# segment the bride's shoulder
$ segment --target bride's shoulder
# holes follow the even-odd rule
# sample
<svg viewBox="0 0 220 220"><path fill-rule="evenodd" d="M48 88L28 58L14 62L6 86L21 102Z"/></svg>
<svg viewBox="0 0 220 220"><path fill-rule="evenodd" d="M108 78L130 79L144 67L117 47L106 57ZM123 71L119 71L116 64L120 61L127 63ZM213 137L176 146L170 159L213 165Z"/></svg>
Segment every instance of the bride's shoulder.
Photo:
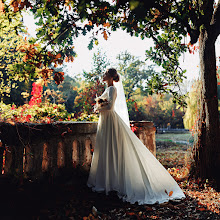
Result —
<svg viewBox="0 0 220 220"><path fill-rule="evenodd" d="M110 86L108 87L109 91L116 91L116 87L114 86Z"/></svg>
<svg viewBox="0 0 220 220"><path fill-rule="evenodd" d="M114 86L110 86L107 88L116 90L116 87Z"/></svg>

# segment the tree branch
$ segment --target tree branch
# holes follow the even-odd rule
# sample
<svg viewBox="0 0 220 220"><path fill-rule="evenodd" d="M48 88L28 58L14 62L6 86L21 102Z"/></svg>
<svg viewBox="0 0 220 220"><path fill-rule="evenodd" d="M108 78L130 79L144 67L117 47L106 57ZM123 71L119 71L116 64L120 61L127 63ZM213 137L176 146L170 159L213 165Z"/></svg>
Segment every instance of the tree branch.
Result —
<svg viewBox="0 0 220 220"><path fill-rule="evenodd" d="M169 17L169 16L175 19L181 24L186 27L187 31L190 35L190 40L191 44L193 44L197 42L200 33L199 28L201 24L201 20L197 19L196 20L196 16L195 11L192 10L189 16L195 27L195 29L192 29L189 24L188 20L185 19L185 20L178 16L174 13L172 13L166 10L162 6L158 5L158 10L164 13ZM176 4L178 3L175 0Z"/></svg>
<svg viewBox="0 0 220 220"><path fill-rule="evenodd" d="M212 28L211 28L214 34L214 39L216 40L217 38L220 33L220 0L219 0L216 7L212 18L211 23Z"/></svg>
<svg viewBox="0 0 220 220"><path fill-rule="evenodd" d="M71 28L71 25L70 25L66 27L64 31L58 34L55 38L50 40L42 49L41 51L45 50L47 47L48 46L63 35L64 34Z"/></svg>
<svg viewBox="0 0 220 220"><path fill-rule="evenodd" d="M150 34L153 39L159 46L162 50L166 56L172 63L173 60L175 64L175 60L172 58L167 54L166 53L165 49L164 49L163 45L160 44L160 43L154 35L150 32ZM174 76L174 80L179 89L179 91L181 91L179 83ZM176 65L174 72L175 74L175 72L179 67L180 71L184 72L183 71L182 68L178 65ZM171 74L172 76L172 73Z"/></svg>
<svg viewBox="0 0 220 220"><path fill-rule="evenodd" d="M213 14L213 10L214 0L203 0L201 5L200 10L203 11L204 15L203 18L204 18L202 23L206 26L206 28L210 26L210 23L212 19Z"/></svg>

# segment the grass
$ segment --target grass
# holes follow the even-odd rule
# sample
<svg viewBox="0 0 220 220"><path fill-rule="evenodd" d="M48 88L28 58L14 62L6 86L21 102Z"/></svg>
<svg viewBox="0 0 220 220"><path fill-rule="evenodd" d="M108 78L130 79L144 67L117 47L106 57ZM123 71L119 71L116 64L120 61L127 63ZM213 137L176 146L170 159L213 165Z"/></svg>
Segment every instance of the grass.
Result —
<svg viewBox="0 0 220 220"><path fill-rule="evenodd" d="M172 142L179 142L184 141L191 142L192 140L192 138L191 133L166 133L162 134L156 134L156 141Z"/></svg>
<svg viewBox="0 0 220 220"><path fill-rule="evenodd" d="M166 133L162 134L156 134L156 145L157 149L156 154L157 159L167 168L177 167L181 167L186 166L189 160L190 150L193 144L193 139L190 133L177 133L179 134L173 133Z"/></svg>

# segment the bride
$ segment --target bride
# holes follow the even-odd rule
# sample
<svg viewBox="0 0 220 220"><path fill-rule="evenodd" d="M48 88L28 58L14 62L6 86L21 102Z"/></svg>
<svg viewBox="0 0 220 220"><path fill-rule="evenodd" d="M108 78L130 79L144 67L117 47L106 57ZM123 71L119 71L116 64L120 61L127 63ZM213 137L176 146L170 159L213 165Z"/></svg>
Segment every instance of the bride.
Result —
<svg viewBox="0 0 220 220"><path fill-rule="evenodd" d="M185 198L184 194L178 185L168 172L130 129L127 108L122 83L117 71L113 68L109 68L104 74L103 79L107 84L108 87L100 97L96 98L96 104L95 111L100 112L100 115L98 124L95 149L94 150L90 172L87 184L93 191L109 193L111 191L117 191L119 197L128 202L133 203L138 202L139 205L146 204L163 203L172 200Z"/></svg>

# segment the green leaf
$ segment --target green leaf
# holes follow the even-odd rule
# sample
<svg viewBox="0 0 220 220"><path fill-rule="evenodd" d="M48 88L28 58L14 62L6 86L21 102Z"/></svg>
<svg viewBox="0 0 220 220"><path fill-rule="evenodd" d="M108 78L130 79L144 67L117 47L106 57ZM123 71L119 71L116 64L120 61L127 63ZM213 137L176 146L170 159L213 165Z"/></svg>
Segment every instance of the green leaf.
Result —
<svg viewBox="0 0 220 220"><path fill-rule="evenodd" d="M93 49L93 40L92 38L88 46L88 49L91 50Z"/></svg>
<svg viewBox="0 0 220 220"><path fill-rule="evenodd" d="M129 1L129 6L131 10L133 10L138 7L140 2L136 0L133 0Z"/></svg>

